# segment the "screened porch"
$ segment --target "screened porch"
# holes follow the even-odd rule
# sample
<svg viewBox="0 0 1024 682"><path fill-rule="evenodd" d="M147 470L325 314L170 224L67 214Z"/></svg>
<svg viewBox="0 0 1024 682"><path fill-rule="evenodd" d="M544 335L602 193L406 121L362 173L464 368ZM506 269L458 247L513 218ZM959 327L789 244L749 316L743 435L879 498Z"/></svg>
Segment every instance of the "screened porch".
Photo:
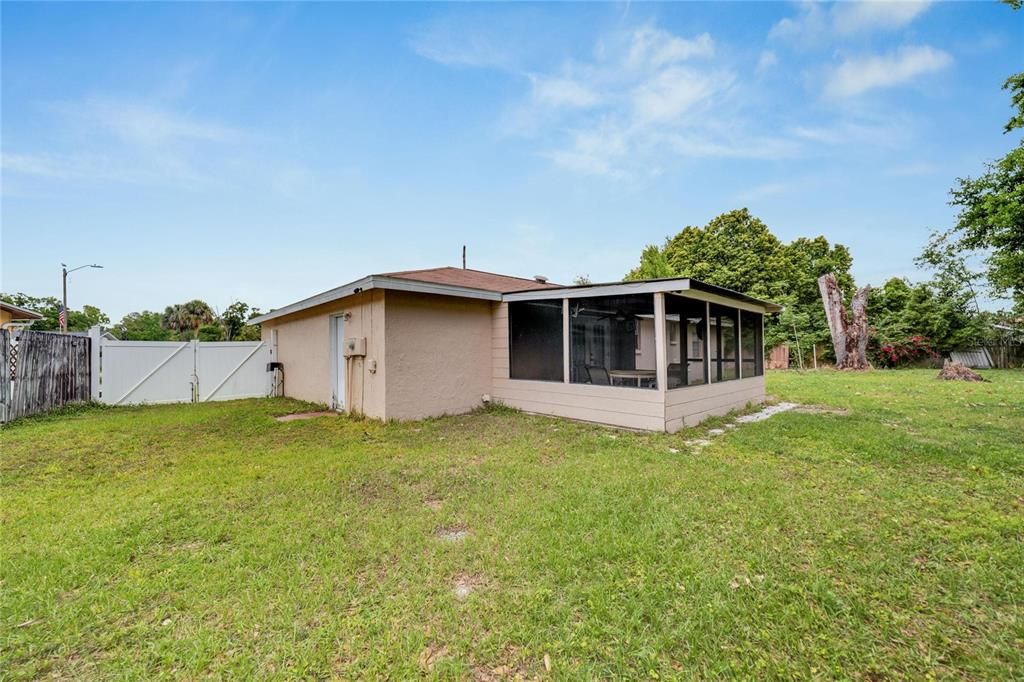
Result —
<svg viewBox="0 0 1024 682"><path fill-rule="evenodd" d="M716 396L763 397L763 315L776 307L772 304L690 280L665 280L622 284L573 287L506 295L502 308L502 349L507 353L507 371L495 375L497 396L504 392L523 403L528 411L560 413L536 407L545 403L585 412L589 405L601 411L628 414L637 410L648 423L654 401L664 429L668 407ZM591 420L616 424L606 415ZM700 404L686 409L701 410Z"/></svg>

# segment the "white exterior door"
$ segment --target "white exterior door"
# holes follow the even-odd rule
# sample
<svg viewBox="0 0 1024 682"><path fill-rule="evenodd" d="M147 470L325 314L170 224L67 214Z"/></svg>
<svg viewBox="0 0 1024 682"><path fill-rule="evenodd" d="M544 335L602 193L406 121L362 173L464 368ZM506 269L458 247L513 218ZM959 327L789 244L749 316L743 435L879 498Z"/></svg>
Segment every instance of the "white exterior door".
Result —
<svg viewBox="0 0 1024 682"><path fill-rule="evenodd" d="M347 363L343 354L344 344L344 316L337 316L332 318L332 344L333 366L332 389L333 409L340 410L345 410Z"/></svg>

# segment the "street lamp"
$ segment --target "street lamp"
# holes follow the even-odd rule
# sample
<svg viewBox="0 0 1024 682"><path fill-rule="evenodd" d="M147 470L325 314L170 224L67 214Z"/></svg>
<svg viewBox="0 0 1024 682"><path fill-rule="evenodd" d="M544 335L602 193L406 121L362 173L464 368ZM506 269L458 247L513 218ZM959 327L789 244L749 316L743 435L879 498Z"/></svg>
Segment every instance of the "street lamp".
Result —
<svg viewBox="0 0 1024 682"><path fill-rule="evenodd" d="M97 268L102 269L103 265L93 264L89 264L76 267L68 271L66 264L62 262L63 288L63 318L61 322L61 332L67 334L67 328L68 313L67 302L67 276L71 273L84 268Z"/></svg>

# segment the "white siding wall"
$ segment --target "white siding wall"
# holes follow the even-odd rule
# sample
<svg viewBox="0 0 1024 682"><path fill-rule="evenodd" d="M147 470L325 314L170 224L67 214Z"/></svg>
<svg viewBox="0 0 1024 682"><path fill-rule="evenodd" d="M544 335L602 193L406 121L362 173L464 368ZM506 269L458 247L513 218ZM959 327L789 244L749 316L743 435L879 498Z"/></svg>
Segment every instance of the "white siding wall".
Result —
<svg viewBox="0 0 1024 682"><path fill-rule="evenodd" d="M764 375L761 376L703 385L677 388L666 392L665 401L665 431L674 432L685 426L694 426L707 417L723 415L734 409L741 409L749 403L762 403L765 398Z"/></svg>

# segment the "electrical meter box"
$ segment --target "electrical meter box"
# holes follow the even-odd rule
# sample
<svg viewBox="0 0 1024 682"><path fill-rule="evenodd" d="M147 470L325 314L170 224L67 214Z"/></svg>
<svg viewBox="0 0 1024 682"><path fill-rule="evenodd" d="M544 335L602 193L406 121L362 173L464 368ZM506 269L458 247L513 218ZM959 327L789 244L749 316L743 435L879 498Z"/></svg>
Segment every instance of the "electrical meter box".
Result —
<svg viewBox="0 0 1024 682"><path fill-rule="evenodd" d="M366 356L366 337L354 337L352 338L347 338L344 340L343 353L344 357Z"/></svg>

